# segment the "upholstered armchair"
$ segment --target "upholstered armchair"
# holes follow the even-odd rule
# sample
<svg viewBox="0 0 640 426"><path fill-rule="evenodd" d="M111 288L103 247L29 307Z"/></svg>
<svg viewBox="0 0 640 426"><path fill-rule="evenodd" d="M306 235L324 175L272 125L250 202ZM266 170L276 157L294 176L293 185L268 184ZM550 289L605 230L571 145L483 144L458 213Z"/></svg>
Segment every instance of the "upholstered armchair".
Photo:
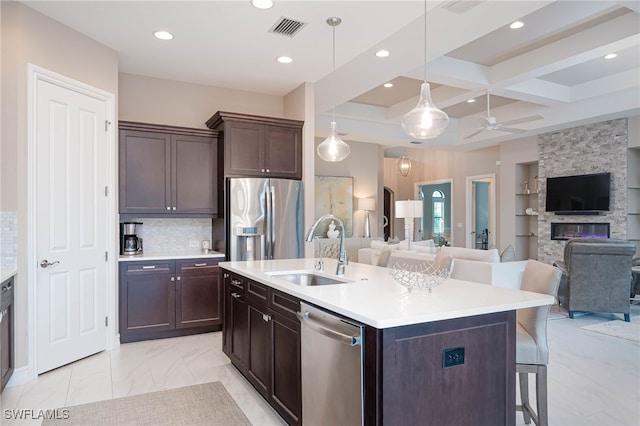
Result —
<svg viewBox="0 0 640 426"><path fill-rule="evenodd" d="M608 239L572 239L567 242L564 251L564 261L558 261L553 264L563 270L563 275L558 294L559 301L569 312L569 317L573 318L574 311L622 313L626 321L630 322L630 303L629 298L632 278L631 269L631 264L635 251L635 245L624 240Z"/></svg>

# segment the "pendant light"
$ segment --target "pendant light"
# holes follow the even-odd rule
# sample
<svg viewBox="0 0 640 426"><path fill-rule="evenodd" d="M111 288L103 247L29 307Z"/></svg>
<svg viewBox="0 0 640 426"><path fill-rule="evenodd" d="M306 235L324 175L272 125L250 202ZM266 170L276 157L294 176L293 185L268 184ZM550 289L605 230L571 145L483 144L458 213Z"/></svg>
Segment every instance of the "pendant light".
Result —
<svg viewBox="0 0 640 426"><path fill-rule="evenodd" d="M406 177L410 174L412 164L411 161L410 157L403 155L403 156L397 159L396 162L396 167L398 171L402 176Z"/></svg>
<svg viewBox="0 0 640 426"><path fill-rule="evenodd" d="M335 27L341 23L341 19L337 17L331 17L326 20L327 24L333 28L333 61L332 84L332 92L334 96L334 104L332 112L331 131L330 135L317 147L317 152L321 159L328 162L339 162L345 159L350 154L350 146L340 139L337 133L337 125L335 119L335 36Z"/></svg>
<svg viewBox="0 0 640 426"><path fill-rule="evenodd" d="M445 112L437 108L433 103L431 99L430 86L427 82L427 74L426 70L427 62L427 1L425 0L424 27L425 40L424 49L424 60L425 64L424 73L424 81L421 86L420 97L417 105L403 117L401 122L403 130L412 137L418 139L429 139L437 137L444 132L449 122L449 118Z"/></svg>

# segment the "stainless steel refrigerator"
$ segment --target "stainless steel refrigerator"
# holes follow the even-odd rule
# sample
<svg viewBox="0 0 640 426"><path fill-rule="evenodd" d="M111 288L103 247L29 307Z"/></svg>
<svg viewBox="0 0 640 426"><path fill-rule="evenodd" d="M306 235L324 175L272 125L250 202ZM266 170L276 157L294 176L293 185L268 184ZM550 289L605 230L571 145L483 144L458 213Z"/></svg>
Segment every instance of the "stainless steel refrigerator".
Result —
<svg viewBox="0 0 640 426"><path fill-rule="evenodd" d="M229 260L257 260L301 258L304 254L303 203L303 185L301 181L285 179L257 178L228 178L226 184L225 216L227 237L226 254Z"/></svg>

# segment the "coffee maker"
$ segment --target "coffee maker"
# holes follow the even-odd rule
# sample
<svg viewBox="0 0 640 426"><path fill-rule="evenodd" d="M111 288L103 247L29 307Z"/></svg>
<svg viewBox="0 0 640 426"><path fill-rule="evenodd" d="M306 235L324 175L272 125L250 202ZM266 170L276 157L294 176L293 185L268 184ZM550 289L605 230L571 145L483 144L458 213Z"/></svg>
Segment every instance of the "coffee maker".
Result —
<svg viewBox="0 0 640 426"><path fill-rule="evenodd" d="M143 224L139 222L125 222L120 224L120 254L130 256L143 254L142 242L142 238L137 236L137 232L139 232L139 226Z"/></svg>

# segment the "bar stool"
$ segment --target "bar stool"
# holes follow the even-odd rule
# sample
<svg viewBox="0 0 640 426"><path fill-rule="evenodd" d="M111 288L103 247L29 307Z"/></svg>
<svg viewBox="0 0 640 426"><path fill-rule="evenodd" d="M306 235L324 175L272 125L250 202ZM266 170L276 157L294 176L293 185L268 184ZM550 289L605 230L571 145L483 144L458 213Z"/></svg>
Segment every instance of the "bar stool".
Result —
<svg viewBox="0 0 640 426"><path fill-rule="evenodd" d="M530 424L532 419L537 426L548 426L547 383L547 366L549 359L549 354L547 340L547 321L550 305L517 310L516 317L516 371L519 376L519 385L522 404L516 407L517 411L522 411L525 423ZM520 290L546 294L556 297L562 273L560 269L534 260L529 260L524 270ZM536 374L536 411L534 412L529 402L528 381L528 374Z"/></svg>

